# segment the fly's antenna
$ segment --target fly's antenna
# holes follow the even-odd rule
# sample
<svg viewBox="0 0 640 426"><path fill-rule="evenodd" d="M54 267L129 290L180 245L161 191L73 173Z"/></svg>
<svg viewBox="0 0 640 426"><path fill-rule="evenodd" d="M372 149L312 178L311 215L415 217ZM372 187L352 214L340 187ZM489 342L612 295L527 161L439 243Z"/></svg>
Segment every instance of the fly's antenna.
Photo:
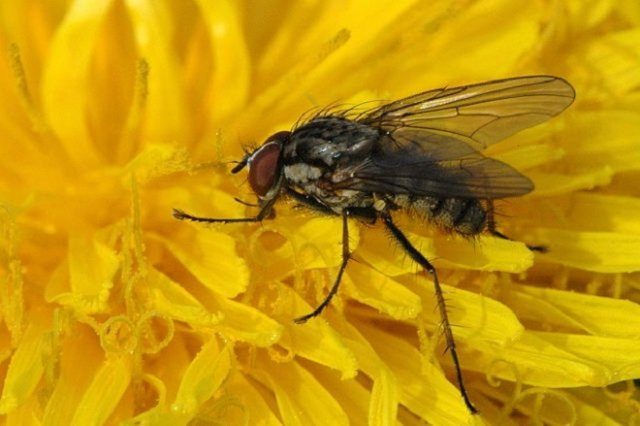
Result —
<svg viewBox="0 0 640 426"><path fill-rule="evenodd" d="M236 163L236 166L233 167L231 171L232 174L235 174L242 170L248 163L249 157L250 159L250 154L246 154L241 161L233 161L230 163Z"/></svg>
<svg viewBox="0 0 640 426"><path fill-rule="evenodd" d="M251 157L256 150L256 146L252 144L248 145L244 145L242 148L245 154L241 160L236 160L228 162L235 165L230 172L233 174L235 174L242 170L248 163Z"/></svg>

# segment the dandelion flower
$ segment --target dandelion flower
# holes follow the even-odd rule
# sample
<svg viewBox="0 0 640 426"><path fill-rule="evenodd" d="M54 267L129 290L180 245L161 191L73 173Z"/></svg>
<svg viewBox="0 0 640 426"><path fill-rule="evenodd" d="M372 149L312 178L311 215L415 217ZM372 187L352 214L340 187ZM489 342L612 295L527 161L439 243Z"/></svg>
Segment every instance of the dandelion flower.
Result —
<svg viewBox="0 0 640 426"><path fill-rule="evenodd" d="M550 2L499 0L465 1L217 1L83 0L48 2L5 0L0 6L0 314L0 412L9 424L184 424L189 423L246 424L453 424L628 424L637 420L640 408L633 380L640 377L640 220L640 144L640 7L636 2L609 0ZM242 144L258 143L276 131L290 128L305 111L317 106L398 98L427 89L543 72L564 77L576 87L578 100L564 115L493 146L489 154L518 168L536 183L535 193L499 204L499 225L514 241L483 237L474 242L439 233L425 222L398 217L411 239L440 270L467 386L480 414L470 415L455 386L451 360L444 350L431 282L377 227L352 222L350 232L355 261L349 265L339 294L322 316L300 326L291 322L323 300L340 261L340 219L318 216L280 202L274 221L205 227L173 220L173 206L212 217L250 216L253 208L233 201L235 196L251 202L251 192L240 177L229 177L225 163L241 156ZM549 253L533 255L522 242L548 245Z"/></svg>

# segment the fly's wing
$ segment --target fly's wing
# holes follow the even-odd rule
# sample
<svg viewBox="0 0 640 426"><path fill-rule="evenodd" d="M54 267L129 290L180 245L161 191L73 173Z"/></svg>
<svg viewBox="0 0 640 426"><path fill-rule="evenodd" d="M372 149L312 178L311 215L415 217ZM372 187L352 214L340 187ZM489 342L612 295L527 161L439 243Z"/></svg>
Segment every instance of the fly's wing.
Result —
<svg viewBox="0 0 640 426"><path fill-rule="evenodd" d="M558 114L569 106L575 98L575 91L569 83L561 78L550 76L525 76L459 87L435 89L402 99L382 106L360 117L358 121L391 132L401 128L407 128L446 135L462 140L480 150L526 128L534 126L545 121Z"/></svg>
<svg viewBox="0 0 640 426"><path fill-rule="evenodd" d="M400 129L392 135L384 137L380 142L380 149L361 163L346 165L335 173L332 185L334 189L347 189L379 193L468 198L496 199L526 194L534 188L532 182L509 165L485 156L464 142L446 135L431 134L413 129Z"/></svg>

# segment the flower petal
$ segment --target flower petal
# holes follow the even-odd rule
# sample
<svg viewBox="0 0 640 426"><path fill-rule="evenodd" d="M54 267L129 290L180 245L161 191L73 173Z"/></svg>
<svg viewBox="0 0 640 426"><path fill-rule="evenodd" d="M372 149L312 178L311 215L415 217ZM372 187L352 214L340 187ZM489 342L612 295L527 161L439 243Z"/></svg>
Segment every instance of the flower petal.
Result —
<svg viewBox="0 0 640 426"><path fill-rule="evenodd" d="M566 160L569 165L569 172L573 169L580 170L590 169L595 170L607 167L616 172L640 170L640 153L637 147L637 135L640 131L640 114L635 111L613 110L603 110L605 111L582 112L574 117L570 123L569 137L563 138L562 148L566 151ZM608 123L615 123L615 127L611 127ZM572 143L577 139L581 143ZM640 48L637 54L640 55Z"/></svg>
<svg viewBox="0 0 640 426"><path fill-rule="evenodd" d="M150 268L149 273L149 279L151 287L152 299L158 312L169 317L197 327L212 327L227 335L237 339L253 343L258 346L269 346L278 341L282 332L282 326L259 311L246 305L219 297L214 297L218 309L207 309L194 297L178 284L157 270Z"/></svg>
<svg viewBox="0 0 640 426"><path fill-rule="evenodd" d="M598 363L574 353L561 339L551 340L541 333L525 331L518 340L507 346L500 348L490 345L483 345L479 342L475 342L474 347L479 350L471 357L462 356L465 361L465 367L482 372L491 372L493 376L534 386L554 387L601 386L608 384L615 380L612 371ZM567 340L570 335L563 335Z"/></svg>
<svg viewBox="0 0 640 426"><path fill-rule="evenodd" d="M145 129L145 139L153 143L159 142L172 143L186 133L186 116L176 58L173 52L171 36L174 30L171 25L168 3L145 0L125 0L126 5L131 17L137 46L140 56L144 58L149 65L150 70L148 80L148 97L146 106Z"/></svg>
<svg viewBox="0 0 640 426"><path fill-rule="evenodd" d="M208 342L204 344L185 372L175 400L171 406L171 410L175 413L193 415L200 406L213 395L227 377L229 373L231 365L231 352L228 346L220 348L216 337L212 337Z"/></svg>
<svg viewBox="0 0 640 426"><path fill-rule="evenodd" d="M519 339L524 331L524 327L509 307L492 298L441 283L442 290L446 298L446 305L453 330L454 336L465 339L466 343L473 346L476 342L484 344L489 343L501 346L505 346ZM423 305L422 314L428 323L439 326L441 322L440 314L437 308L437 302L432 282L424 277L413 278L406 283L410 289L421 297Z"/></svg>
<svg viewBox="0 0 640 426"><path fill-rule="evenodd" d="M586 189L591 189L609 184L613 176L613 170L608 166L592 169L582 173L570 175L557 173L530 172L528 175L534 182L536 190L531 196L540 197L545 197L565 194L579 190Z"/></svg>
<svg viewBox="0 0 640 426"><path fill-rule="evenodd" d="M598 373L581 384L592 386L602 386L626 380L633 380L640 376L640 346L637 338L631 339L613 338L572 334L540 332L531 332L537 337L541 339L546 343L576 355L587 362L591 362L598 366ZM561 387L569 387L566 382Z"/></svg>
<svg viewBox="0 0 640 426"><path fill-rule="evenodd" d="M245 291L249 280L249 271L245 262L237 253L235 240L227 234L212 230L203 230L195 235L195 241L171 241L159 236L154 237L163 242L174 256L204 285L212 291L226 297L234 297Z"/></svg>
<svg viewBox="0 0 640 426"><path fill-rule="evenodd" d="M245 102L249 91L250 78L249 57L244 39L244 34L240 24L239 10L234 3L228 0L223 0L212 2L204 0L197 0L208 28L208 32L212 42L212 54L214 61L213 80L211 84L210 93L212 100L212 104L216 106L212 111L213 116L212 120L215 122L233 112L237 112ZM229 61L229 57L233 57L233 61ZM233 80L233 84L228 83Z"/></svg>
<svg viewBox="0 0 640 426"><path fill-rule="evenodd" d="M89 136L85 122L85 108L87 100L86 80L92 52L95 47L98 30L112 1L108 0L75 0L57 30L51 46L43 77L42 96L45 115L72 159L79 165L86 167L95 166L98 162L98 156ZM80 88L76 90L69 90L70 87Z"/></svg>
<svg viewBox="0 0 640 426"><path fill-rule="evenodd" d="M624 31L612 32L605 36L593 40L580 55L575 59L588 67L591 73L601 76L606 83L608 90L618 95L624 94L637 88L640 84L640 78L637 73L638 67L638 55L640 51L640 31L637 27Z"/></svg>
<svg viewBox="0 0 640 426"><path fill-rule="evenodd" d="M115 251L100 242L96 238L91 239L83 236L71 237L69 244L69 269L70 283L74 307L80 312L94 312L104 310L112 287L115 274L120 266L120 260Z"/></svg>
<svg viewBox="0 0 640 426"><path fill-rule="evenodd" d="M255 388L256 385L249 382L243 374L234 374L225 385L225 391L234 398L238 398L243 408L242 418L225 418L224 421L228 424L241 424L241 422L247 422L250 420L252 424L258 424L266 426L278 426L282 424L278 419L277 415L265 401L260 393Z"/></svg>
<svg viewBox="0 0 640 426"><path fill-rule="evenodd" d="M103 349L98 345L94 331L85 326L75 326L72 332L62 341L59 361L60 373L50 398L45 408L43 420L43 425L70 424L81 400L102 364L103 360Z"/></svg>
<svg viewBox="0 0 640 426"><path fill-rule="evenodd" d="M555 229L537 228L534 233L536 240L549 248L549 252L545 254L545 259L557 263L590 271L607 273L624 272L640 271L640 259L634 255L640 251L640 235L606 232L577 232L561 229Z"/></svg>
<svg viewBox="0 0 640 426"><path fill-rule="evenodd" d="M347 322L344 318L329 314L332 326L340 333L346 344L355 355L360 369L368 375L373 381L369 405L368 418L370 425L385 425L393 423L396 419L398 410L399 396L398 384L394 375L385 363L380 359L375 351L361 333L351 324Z"/></svg>
<svg viewBox="0 0 640 426"><path fill-rule="evenodd" d="M131 361L125 356L106 360L95 375L91 383L84 393L71 422L71 426L92 424L100 424L104 423L117 405L129 385L132 373L132 368Z"/></svg>
<svg viewBox="0 0 640 426"><path fill-rule="evenodd" d="M407 319L416 317L421 310L421 303L420 298L405 287L394 280L369 267L356 262L352 262L347 266L347 271L349 278L349 283L344 286L348 289L350 296L362 303L366 304L397 319Z"/></svg>
<svg viewBox="0 0 640 426"><path fill-rule="evenodd" d="M35 389L44 371L43 360L46 356L48 338L47 334L48 328L45 321L34 318L27 327L16 350L11 358L6 374L0 400L0 414L7 414L26 401Z"/></svg>
<svg viewBox="0 0 640 426"><path fill-rule="evenodd" d="M433 364L424 364L424 359L418 350L403 340L363 323L358 323L357 327L367 338L377 353L394 374L398 382L400 393L400 402L411 411L432 424L445 425L456 425L467 424L471 418L459 392Z"/></svg>
<svg viewBox="0 0 640 426"><path fill-rule="evenodd" d="M435 240L435 247L438 259L442 260L442 265L482 271L501 271L515 273L523 272L533 265L533 254L523 243L494 237L481 237L476 245L462 238L442 239Z"/></svg>
<svg viewBox="0 0 640 426"><path fill-rule="evenodd" d="M640 305L628 300L623 300L578 293L573 291L566 291L529 286L512 284L509 293L509 305L517 314L520 319L532 319L559 327L565 327L570 324L575 327L591 334L613 337L640 338Z"/></svg>
<svg viewBox="0 0 640 426"><path fill-rule="evenodd" d="M256 364L261 369L252 371L254 377L262 382L272 390L276 397L280 415L285 425L345 425L350 424L347 415L336 400L332 396L309 372L294 361L284 364L266 361L264 355L259 357Z"/></svg>
<svg viewBox="0 0 640 426"><path fill-rule="evenodd" d="M567 219L574 228L582 230L640 234L640 221L637 220L640 209L640 199L634 197L603 194L588 192L579 192L572 195L570 201L571 208L567 215Z"/></svg>
<svg viewBox="0 0 640 426"><path fill-rule="evenodd" d="M341 372L343 378L350 378L356 375L358 366L355 357L337 332L321 317L316 317L303 324L293 324L293 318L307 314L313 309L295 292L289 287L279 284L278 288L280 301L279 309L287 313L294 313L294 316L284 316L283 321L286 321L279 344L293 353L316 362L337 370Z"/></svg>

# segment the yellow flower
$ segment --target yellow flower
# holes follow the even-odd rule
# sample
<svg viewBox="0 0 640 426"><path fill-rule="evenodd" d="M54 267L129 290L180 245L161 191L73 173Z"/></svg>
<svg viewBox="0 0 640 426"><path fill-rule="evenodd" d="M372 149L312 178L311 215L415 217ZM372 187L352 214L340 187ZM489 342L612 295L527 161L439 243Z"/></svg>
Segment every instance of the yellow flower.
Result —
<svg viewBox="0 0 640 426"><path fill-rule="evenodd" d="M640 406L632 380L640 377L640 197L640 5L626 0L347 1L115 0L33 1L5 0L0 3L0 189L1 244L0 411L8 424L95 424L139 421L148 424L214 423L219 424L418 424L421 418L431 424L628 424L639 419ZM562 116L493 147L490 154L515 166L536 181L534 194L499 204L500 226L515 242L482 237L476 242L439 234L424 221L398 217L411 239L438 268L445 289L466 384L481 414L472 417L456 389L450 357L443 350L432 283L377 227L352 222L350 245L355 251L338 296L321 317L297 326L291 319L307 313L325 297L340 261L340 220L299 210L285 202L277 204L277 216L260 224L235 224L205 227L173 220L173 206L212 217L243 217L255 211L234 201L235 196L251 201L252 193L241 177L229 176L224 162L240 157L242 144L259 143L276 130L289 129L301 114L316 106L398 98L427 89L535 73L560 75L576 86L577 102ZM548 245L550 252L533 256L520 241Z"/></svg>

